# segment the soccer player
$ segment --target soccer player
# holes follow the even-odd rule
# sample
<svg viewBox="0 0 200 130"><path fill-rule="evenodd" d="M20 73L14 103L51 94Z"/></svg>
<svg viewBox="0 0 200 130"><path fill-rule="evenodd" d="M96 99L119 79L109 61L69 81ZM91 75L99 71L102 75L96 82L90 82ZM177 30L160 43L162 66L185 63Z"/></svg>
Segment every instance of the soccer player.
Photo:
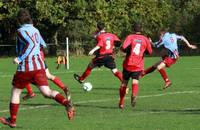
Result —
<svg viewBox="0 0 200 130"><path fill-rule="evenodd" d="M160 40L158 42L154 43L154 45L156 48L163 47L162 51L161 52L162 60L156 63L152 66L146 69L145 70L141 75L142 77L156 70L156 68L162 77L165 83L163 87L163 89L164 89L168 88L171 84L171 82L168 77L164 68L167 67L169 68L171 65L175 64L179 57L178 47L177 42L178 40L182 40L188 47L192 49L196 49L197 47L195 45L191 45L188 41L184 36L176 35L178 34L168 32L167 29L162 29L160 33Z"/></svg>
<svg viewBox="0 0 200 130"><path fill-rule="evenodd" d="M18 65L17 70L13 78L13 79L12 83L13 87L11 91L10 108L10 118L0 117L0 122L5 125L7 125L13 128L16 127L16 120L19 106L20 102L20 96L23 89L27 84L31 83L35 84L43 95L48 98L53 99L64 106L67 112L68 117L69 119L73 119L75 112L75 110L72 104L71 99L67 99L58 92L49 88L44 66L44 63L41 57L40 52L40 45L45 43L38 30L33 26L31 17L27 9L20 9L17 16L19 22L21 26L20 27L17 31L17 51L18 57L14 58L14 63Z"/></svg>
<svg viewBox="0 0 200 130"><path fill-rule="evenodd" d="M44 54L42 50L42 48L40 52L43 62L44 61L45 66L45 70L47 78L53 82L55 84L61 89L63 90L66 96L70 96L68 87L59 79L60 78L51 74L45 61ZM23 97L23 100L26 100L32 98L36 95L33 91L30 85L31 84L29 84L25 86L27 90L27 94Z"/></svg>
<svg viewBox="0 0 200 130"><path fill-rule="evenodd" d="M132 78L132 86L131 103L132 107L134 107L136 103L136 99L138 94L138 88L139 78L141 73L144 69L144 53L150 54L152 53L152 49L151 44L149 40L146 36L142 35L141 32L142 27L141 24L137 23L133 25L133 28L134 34L131 34L127 36L121 48L122 51L126 53L126 57L123 63L123 80L119 89L120 100L119 103L119 108L123 109L124 107L124 98L126 94L126 91L129 79Z"/></svg>
<svg viewBox="0 0 200 130"><path fill-rule="evenodd" d="M96 57L92 59L88 66L87 67L84 73L80 76L76 74L74 74L74 78L80 83L83 83L84 81L89 75L93 68L98 67L104 66L110 69L114 75L115 76L121 81L122 79L122 74L116 67L116 65L113 56L113 52L114 46L119 46L120 44L120 39L115 35L105 31L105 24L101 22L98 22L97 25L98 32L93 36L95 37L97 41L97 45L89 52L89 55L93 55L96 51Z"/></svg>

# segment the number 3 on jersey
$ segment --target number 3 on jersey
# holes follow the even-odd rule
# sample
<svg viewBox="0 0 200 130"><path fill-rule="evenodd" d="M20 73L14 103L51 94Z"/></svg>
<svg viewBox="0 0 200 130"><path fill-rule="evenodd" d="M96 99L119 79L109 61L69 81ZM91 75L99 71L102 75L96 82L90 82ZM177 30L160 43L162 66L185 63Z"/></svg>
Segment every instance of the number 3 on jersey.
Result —
<svg viewBox="0 0 200 130"><path fill-rule="evenodd" d="M139 55L140 54L140 50L141 44L139 44L137 43L133 49L133 53L136 55Z"/></svg>
<svg viewBox="0 0 200 130"><path fill-rule="evenodd" d="M109 50L111 47L110 39L106 39L106 50Z"/></svg>

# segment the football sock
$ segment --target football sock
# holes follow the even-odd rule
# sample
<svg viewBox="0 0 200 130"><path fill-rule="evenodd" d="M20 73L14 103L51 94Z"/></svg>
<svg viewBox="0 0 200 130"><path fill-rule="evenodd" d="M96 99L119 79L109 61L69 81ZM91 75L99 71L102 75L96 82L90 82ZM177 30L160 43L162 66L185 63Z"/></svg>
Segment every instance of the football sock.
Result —
<svg viewBox="0 0 200 130"><path fill-rule="evenodd" d="M116 76L121 82L122 80L122 73L119 71L118 71L113 74Z"/></svg>
<svg viewBox="0 0 200 130"><path fill-rule="evenodd" d="M156 67L152 66L144 70L144 75L145 75L152 72L156 70Z"/></svg>
<svg viewBox="0 0 200 130"><path fill-rule="evenodd" d="M82 81L87 77L88 77L91 72L92 68L88 66L85 71L80 78L81 82Z"/></svg>
<svg viewBox="0 0 200 130"><path fill-rule="evenodd" d="M161 69L157 71L161 72L160 73L162 77L165 82L169 81L168 77L165 70L163 69Z"/></svg>
<svg viewBox="0 0 200 130"><path fill-rule="evenodd" d="M29 95L33 93L32 89L30 85L31 84L29 84L25 86L27 91Z"/></svg>
<svg viewBox="0 0 200 130"><path fill-rule="evenodd" d="M65 98L65 97L58 93L54 98L57 102L65 106L70 102Z"/></svg>
<svg viewBox="0 0 200 130"><path fill-rule="evenodd" d="M54 84L55 84L60 88L63 90L65 89L65 84L57 77L56 76L54 80L52 80Z"/></svg>
<svg viewBox="0 0 200 130"><path fill-rule="evenodd" d="M138 94L138 84L132 84L132 95L136 97Z"/></svg>
<svg viewBox="0 0 200 130"><path fill-rule="evenodd" d="M16 123L16 119L19 106L19 104L11 103L10 104L10 122L12 123Z"/></svg>
<svg viewBox="0 0 200 130"><path fill-rule="evenodd" d="M128 87L120 87L119 91L120 99L120 103L123 104L124 103L124 99L126 92L126 88Z"/></svg>

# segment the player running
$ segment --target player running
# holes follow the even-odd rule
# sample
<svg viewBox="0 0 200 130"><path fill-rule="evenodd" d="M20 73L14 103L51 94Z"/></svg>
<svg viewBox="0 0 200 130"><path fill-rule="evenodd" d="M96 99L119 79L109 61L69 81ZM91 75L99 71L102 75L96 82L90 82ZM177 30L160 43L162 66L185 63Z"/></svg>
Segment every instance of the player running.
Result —
<svg viewBox="0 0 200 130"><path fill-rule="evenodd" d="M33 26L31 17L27 9L20 9L17 16L19 22L21 26L17 31L17 51L18 57L14 58L14 59L13 63L18 64L17 70L13 78L13 79L12 83L13 87L11 91L10 108L10 118L0 117L0 122L5 125L7 125L13 128L16 127L16 120L19 106L20 102L20 96L23 89L27 84L32 83L36 85L40 91L45 97L53 99L64 106L67 112L68 117L70 120L74 118L75 110L72 104L71 99L67 99L58 92L49 88L43 61L40 54L40 45L45 43L38 30Z"/></svg>
<svg viewBox="0 0 200 130"><path fill-rule="evenodd" d="M154 47L159 48L159 47L163 47L162 51L161 52L162 60L156 63L152 66L148 68L142 73L142 77L152 72L157 69L162 77L165 83L163 87L163 89L165 89L169 87L172 84L168 77L164 68L167 67L169 68L171 65L175 64L179 57L179 55L177 41L180 40L184 41L188 47L192 49L196 49L197 47L195 45L191 45L188 41L184 36L176 35L178 34L168 32L167 29L162 29L160 33L161 34L160 39L158 42L154 43Z"/></svg>
<svg viewBox="0 0 200 130"><path fill-rule="evenodd" d="M51 74L45 61L44 54L41 48L40 54L42 58L42 59L44 62L45 66L45 70L47 78L53 82L55 84L61 89L62 89L67 97L70 98L70 93L68 87L59 79L60 78ZM36 95L33 91L30 85L31 84L29 84L25 86L27 90L27 94L23 97L23 100L26 100L32 98Z"/></svg>
<svg viewBox="0 0 200 130"><path fill-rule="evenodd" d="M84 73L80 76L76 74L74 74L74 78L80 83L83 83L86 78L88 77L91 72L93 68L98 67L104 66L110 69L114 75L115 76L121 81L122 79L122 74L116 67L116 65L113 56L113 52L114 46L119 46L120 44L120 40L116 35L106 32L105 31L105 27L104 23L100 22L96 24L98 25L97 26L98 30L96 34L93 36L95 37L97 41L97 45L89 52L89 55L93 55L96 51L96 57L92 59L88 66L87 67Z"/></svg>
<svg viewBox="0 0 200 130"><path fill-rule="evenodd" d="M152 54L152 48L149 39L145 36L141 34L141 32L142 26L138 23L136 23L133 28L134 34L131 34L127 36L121 48L122 51L126 53L126 57L123 63L123 80L120 87L119 91L120 99L119 104L119 108L123 109L124 107L124 98L126 94L126 91L129 79L132 78L132 86L131 103L132 107L134 107L136 103L136 99L138 94L138 87L139 79L140 75L144 69L144 53Z"/></svg>

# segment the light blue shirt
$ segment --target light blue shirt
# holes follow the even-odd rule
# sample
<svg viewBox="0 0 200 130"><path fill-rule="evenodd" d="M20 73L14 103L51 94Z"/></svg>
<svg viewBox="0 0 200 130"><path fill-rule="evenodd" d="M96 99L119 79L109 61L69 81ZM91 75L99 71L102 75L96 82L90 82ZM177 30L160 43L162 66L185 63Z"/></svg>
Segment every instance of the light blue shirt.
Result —
<svg viewBox="0 0 200 130"><path fill-rule="evenodd" d="M155 43L155 47L157 47L157 48L163 45L164 45L165 48L169 50L169 53L168 53L170 57L174 58L178 58L179 56L177 41L180 39L181 41L183 38L183 36L180 36L174 33L171 33L167 32L161 37L160 41L159 41Z"/></svg>

